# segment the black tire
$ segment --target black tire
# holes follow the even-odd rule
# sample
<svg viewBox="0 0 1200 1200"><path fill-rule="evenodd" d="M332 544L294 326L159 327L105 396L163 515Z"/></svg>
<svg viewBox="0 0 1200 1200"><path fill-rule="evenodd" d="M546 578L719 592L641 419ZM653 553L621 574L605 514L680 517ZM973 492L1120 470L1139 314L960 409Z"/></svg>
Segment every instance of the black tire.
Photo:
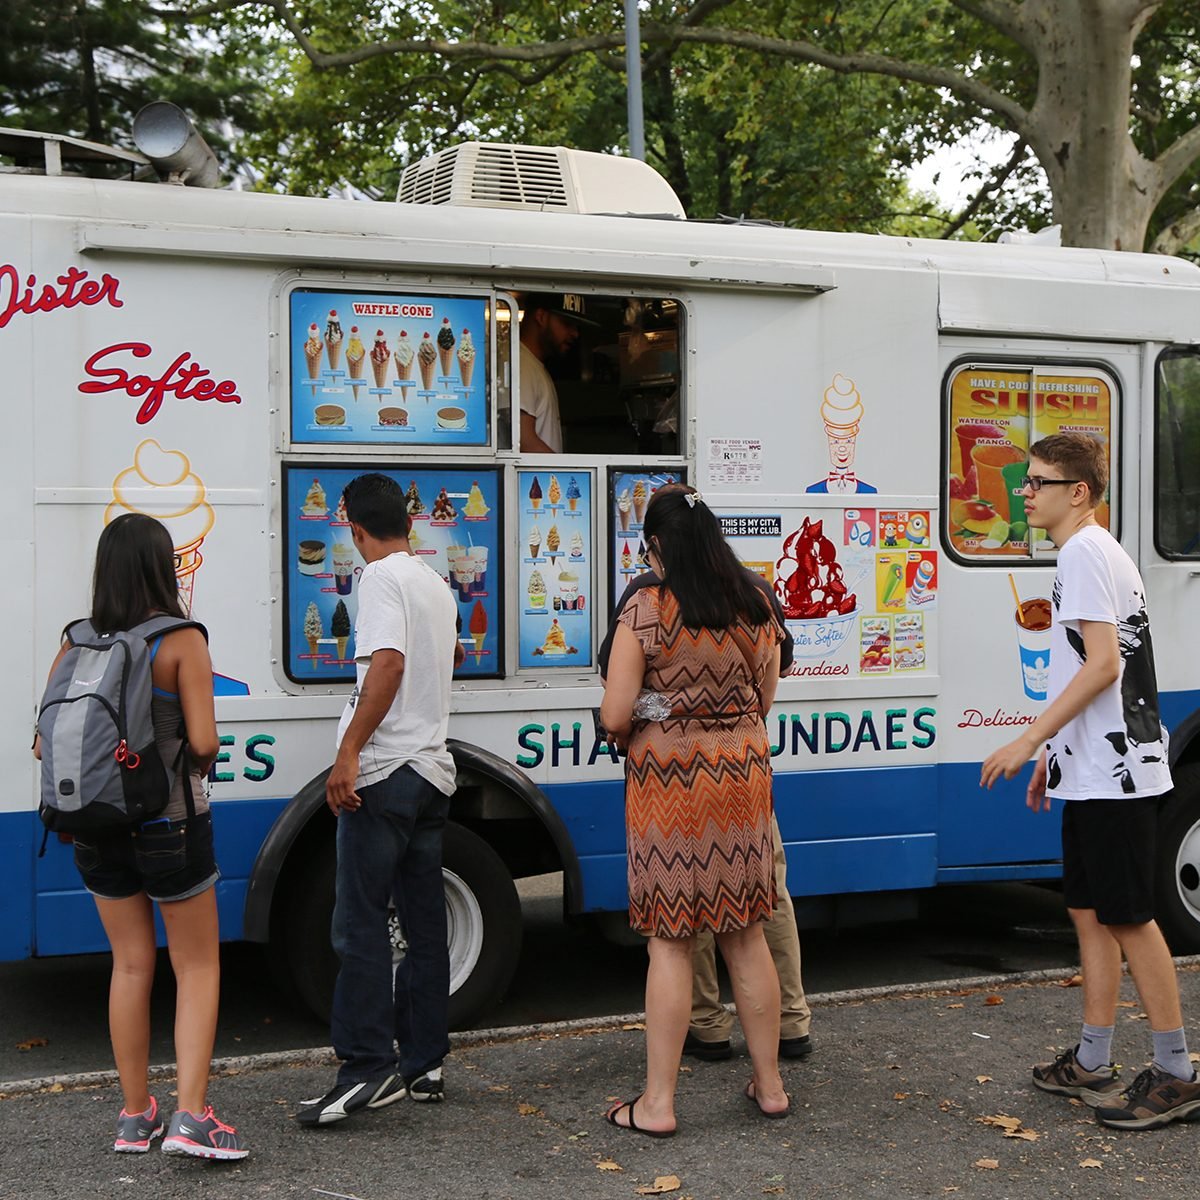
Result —
<svg viewBox="0 0 1200 1200"><path fill-rule="evenodd" d="M485 841L462 826L448 821L444 834L443 869L446 887L451 964L450 1029L467 1028L501 1000L510 983L519 958L522 935L520 900L506 865ZM295 990L303 1004L324 1022L329 1018L338 965L330 940L336 865L335 846L326 843L315 852L299 874L283 924L287 958Z"/></svg>
<svg viewBox="0 0 1200 1200"><path fill-rule="evenodd" d="M1164 801L1158 824L1156 878L1156 918L1174 954L1200 953L1200 763L1189 763L1173 769L1175 785L1169 797Z"/></svg>

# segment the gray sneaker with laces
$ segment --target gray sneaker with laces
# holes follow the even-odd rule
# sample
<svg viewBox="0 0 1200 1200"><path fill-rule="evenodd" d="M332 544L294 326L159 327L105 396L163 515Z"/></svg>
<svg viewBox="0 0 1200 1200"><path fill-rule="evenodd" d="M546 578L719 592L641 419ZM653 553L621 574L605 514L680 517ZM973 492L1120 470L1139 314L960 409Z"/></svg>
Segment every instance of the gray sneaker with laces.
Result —
<svg viewBox="0 0 1200 1200"><path fill-rule="evenodd" d="M249 1152L242 1142L235 1129L216 1118L211 1105L199 1115L179 1109L173 1116L161 1150L168 1155L182 1155L221 1160L233 1160L245 1158Z"/></svg>
<svg viewBox="0 0 1200 1200"><path fill-rule="evenodd" d="M1077 1046L1058 1055L1053 1062L1036 1065L1032 1071L1032 1081L1035 1087L1049 1093L1077 1098L1093 1108L1113 1100L1122 1091L1118 1071L1111 1063L1095 1071L1085 1070L1077 1060Z"/></svg>
<svg viewBox="0 0 1200 1200"><path fill-rule="evenodd" d="M156 1100L152 1095L150 1105L146 1112L130 1114L123 1108L118 1118L117 1131L113 1148L116 1153L144 1153L148 1151L153 1140L163 1133L163 1125Z"/></svg>

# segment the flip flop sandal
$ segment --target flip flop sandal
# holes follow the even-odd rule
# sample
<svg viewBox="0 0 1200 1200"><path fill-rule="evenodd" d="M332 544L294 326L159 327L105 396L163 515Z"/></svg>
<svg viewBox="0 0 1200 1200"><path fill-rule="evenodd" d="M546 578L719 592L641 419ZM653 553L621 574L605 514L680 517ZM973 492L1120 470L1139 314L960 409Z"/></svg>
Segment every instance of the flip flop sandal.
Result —
<svg viewBox="0 0 1200 1200"><path fill-rule="evenodd" d="M640 1095L632 1100L617 1105L608 1111L605 1118L608 1123L620 1129L626 1129L645 1136L658 1139L667 1138L675 1136L676 1130L655 1130L643 1129L636 1124L634 1113L635 1104L643 1097ZM629 1125L620 1124L616 1119L617 1113L628 1109Z"/></svg>

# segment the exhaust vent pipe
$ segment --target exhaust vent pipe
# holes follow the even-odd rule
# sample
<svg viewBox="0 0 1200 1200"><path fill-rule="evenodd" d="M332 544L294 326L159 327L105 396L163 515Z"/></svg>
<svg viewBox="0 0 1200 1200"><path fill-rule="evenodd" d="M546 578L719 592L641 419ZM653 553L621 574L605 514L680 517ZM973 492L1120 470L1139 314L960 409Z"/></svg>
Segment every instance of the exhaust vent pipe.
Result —
<svg viewBox="0 0 1200 1200"><path fill-rule="evenodd" d="M175 184L211 188L220 187L220 168L214 152L194 127L185 112L170 101L155 101L144 106L134 118L132 133L137 148L149 159L164 181Z"/></svg>

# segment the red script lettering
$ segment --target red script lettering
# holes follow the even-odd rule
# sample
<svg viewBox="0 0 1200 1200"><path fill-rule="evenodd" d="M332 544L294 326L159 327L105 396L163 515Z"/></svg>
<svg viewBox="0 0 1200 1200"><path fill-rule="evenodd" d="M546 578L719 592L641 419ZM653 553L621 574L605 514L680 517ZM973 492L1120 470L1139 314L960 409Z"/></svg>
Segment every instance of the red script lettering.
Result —
<svg viewBox="0 0 1200 1200"><path fill-rule="evenodd" d="M5 327L16 314L33 315L37 313L47 313L59 308L72 308L80 304L91 306L106 302L116 309L124 306L117 294L119 280L105 273L99 280L89 278L88 272L72 267L57 277L57 284L39 285L35 275L29 274L23 287L17 269L10 264L0 264L0 328Z"/></svg>
<svg viewBox="0 0 1200 1200"><path fill-rule="evenodd" d="M162 375L132 374L120 366L101 364L109 356L127 352L140 360L149 357L153 352L149 344L130 342L106 347L91 355L84 364L84 370L92 379L79 383L78 390L83 393L92 394L121 391L136 399L143 399L135 419L138 424L145 424L152 420L169 394L180 400L191 399L202 402L213 399L223 403L242 403L236 383L228 379L215 384L209 371L191 359L191 352L180 353Z"/></svg>

